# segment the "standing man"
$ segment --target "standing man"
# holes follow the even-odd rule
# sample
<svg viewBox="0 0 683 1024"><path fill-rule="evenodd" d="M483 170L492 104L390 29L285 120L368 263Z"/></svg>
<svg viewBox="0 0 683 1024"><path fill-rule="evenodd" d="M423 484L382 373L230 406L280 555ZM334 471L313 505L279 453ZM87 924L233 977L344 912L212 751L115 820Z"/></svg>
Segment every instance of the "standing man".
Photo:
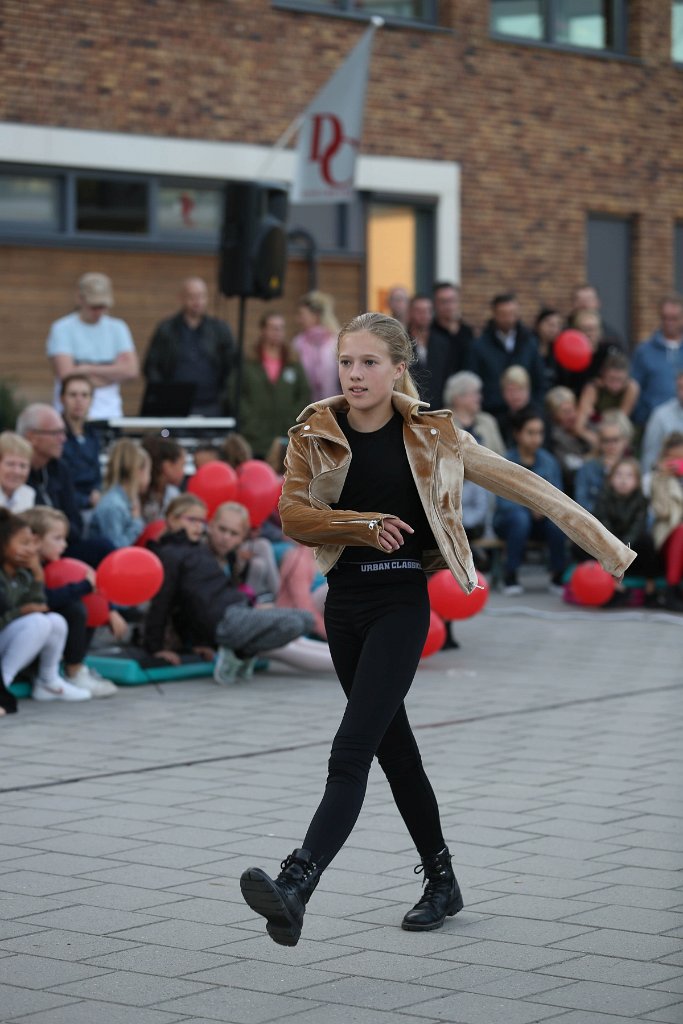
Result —
<svg viewBox="0 0 683 1024"><path fill-rule="evenodd" d="M417 294L410 300L407 329L412 341L417 360L414 370L414 379L419 391L421 400L429 403L432 409L443 407L443 394L446 381L451 374L452 362L450 348L445 338L432 334L431 327L433 312L433 305L429 296Z"/></svg>
<svg viewBox="0 0 683 1024"><path fill-rule="evenodd" d="M183 282L180 295L181 309L176 314L160 323L154 331L145 359L143 371L148 383L182 383L196 385L190 412L197 415L218 416L228 411L227 383L235 358L235 345L230 328L220 319L207 315L208 291L206 283L201 278L191 277Z"/></svg>
<svg viewBox="0 0 683 1024"><path fill-rule="evenodd" d="M602 315L602 304L600 295L597 288L591 284L586 282L578 285L572 290L571 309L567 323L568 327L575 328L575 316L584 311L594 313L599 317L601 326L600 337L601 341L609 340L612 345L624 352L628 351L623 339L617 330L605 321Z"/></svg>
<svg viewBox="0 0 683 1024"><path fill-rule="evenodd" d="M409 311L409 295L407 289L401 285L395 285L389 291L387 298L388 313L400 322L405 326L407 323Z"/></svg>
<svg viewBox="0 0 683 1024"><path fill-rule="evenodd" d="M483 408L497 418L507 411L501 389L500 379L504 371L512 365L523 366L531 377L531 398L534 405L542 406L545 387L545 370L536 340L528 329L521 323L519 304L514 292L495 295L491 303L492 316L475 346L475 371L483 380Z"/></svg>
<svg viewBox="0 0 683 1024"><path fill-rule="evenodd" d="M450 356L450 374L473 369L474 334L470 325L463 321L461 310L461 295L459 286L442 281L434 283L432 291L433 296L434 316L430 331L430 338L438 337L447 345Z"/></svg>
<svg viewBox="0 0 683 1024"><path fill-rule="evenodd" d="M56 408L60 408L59 393L63 379L76 371L89 376L94 388L93 401L90 410L90 420L104 420L123 416L123 410L120 392L120 383L138 377L139 366L132 335L126 323L107 314L114 304L112 284L109 276L99 273L86 273L78 281L77 299L78 309L53 323L47 339L47 352L56 378L54 403Z"/></svg>
<svg viewBox="0 0 683 1024"><path fill-rule="evenodd" d="M665 297L660 304L660 327L649 338L638 345L633 355L631 374L640 386L640 397L631 417L638 426L645 424L654 409L676 396L676 378L678 371L683 370L683 297L674 294Z"/></svg>

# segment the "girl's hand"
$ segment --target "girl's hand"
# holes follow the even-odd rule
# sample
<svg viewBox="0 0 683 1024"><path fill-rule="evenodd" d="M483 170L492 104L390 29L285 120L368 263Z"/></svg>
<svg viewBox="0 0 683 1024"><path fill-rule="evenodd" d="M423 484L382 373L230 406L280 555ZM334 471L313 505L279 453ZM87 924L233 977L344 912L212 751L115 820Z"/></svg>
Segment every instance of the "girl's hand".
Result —
<svg viewBox="0 0 683 1024"><path fill-rule="evenodd" d="M380 543L383 549L388 552L398 551L404 543L404 539L402 535L402 531L410 534L414 533L413 528L398 518L393 517L391 518L385 518L379 536Z"/></svg>
<svg viewBox="0 0 683 1024"><path fill-rule="evenodd" d="M121 614L117 611L112 609L109 614L109 627L116 640L123 641L127 635L128 631L128 624Z"/></svg>
<svg viewBox="0 0 683 1024"><path fill-rule="evenodd" d="M94 590L96 587L96 577L95 570L89 566L84 578L88 581Z"/></svg>
<svg viewBox="0 0 683 1024"><path fill-rule="evenodd" d="M208 646L202 645L192 647L193 652L199 656L205 661L209 662L213 661L216 653L214 649Z"/></svg>
<svg viewBox="0 0 683 1024"><path fill-rule="evenodd" d="M32 602L33 603L28 603L19 607L19 612L21 616L35 613L45 613L49 611L48 605L44 603Z"/></svg>
<svg viewBox="0 0 683 1024"><path fill-rule="evenodd" d="M169 650L161 650L154 653L154 657L165 661L174 666L179 666L181 663L181 658L177 653Z"/></svg>

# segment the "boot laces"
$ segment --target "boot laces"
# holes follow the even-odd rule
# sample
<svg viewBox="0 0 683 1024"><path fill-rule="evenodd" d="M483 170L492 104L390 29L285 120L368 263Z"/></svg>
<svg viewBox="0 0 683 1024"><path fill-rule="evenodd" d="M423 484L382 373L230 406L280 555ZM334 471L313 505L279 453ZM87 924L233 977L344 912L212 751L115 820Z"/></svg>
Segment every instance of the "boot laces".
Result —
<svg viewBox="0 0 683 1024"><path fill-rule="evenodd" d="M310 862L303 861L291 854L281 862L281 873L280 878L284 881L292 881L292 876L287 874L290 868L295 868L299 874L297 881L307 882L314 873L316 869L316 865Z"/></svg>
<svg viewBox="0 0 683 1024"><path fill-rule="evenodd" d="M422 862L415 866L414 873L417 875L424 873L423 885L424 890L422 895L416 906L426 903L439 894L445 884L450 884L449 872L448 869L450 865L450 856L445 863L437 865L432 863L429 868Z"/></svg>

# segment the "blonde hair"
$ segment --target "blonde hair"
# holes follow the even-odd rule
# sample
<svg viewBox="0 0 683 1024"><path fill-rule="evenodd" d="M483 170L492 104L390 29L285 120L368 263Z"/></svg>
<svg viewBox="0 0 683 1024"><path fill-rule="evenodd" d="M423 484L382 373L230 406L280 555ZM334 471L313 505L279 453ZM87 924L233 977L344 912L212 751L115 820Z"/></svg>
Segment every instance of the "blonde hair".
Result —
<svg viewBox="0 0 683 1024"><path fill-rule="evenodd" d="M625 413L618 409L610 409L603 414L597 426L598 438L604 427L616 426L619 430L624 441L628 444L630 444L636 431L631 421Z"/></svg>
<svg viewBox="0 0 683 1024"><path fill-rule="evenodd" d="M20 518L26 523L37 537L42 538L56 524L60 524L64 526L68 536L70 525L68 517L61 510L48 506L41 506L39 505L27 510L21 514Z"/></svg>
<svg viewBox="0 0 683 1024"><path fill-rule="evenodd" d="M545 404L551 413L555 413L558 408L565 403L570 402L576 406L576 396L569 388L562 386L555 386L548 391L545 397Z"/></svg>
<svg viewBox="0 0 683 1024"><path fill-rule="evenodd" d="M530 388L531 382L530 376L527 370L522 365L510 365L501 375L500 380L501 386L509 383Z"/></svg>
<svg viewBox="0 0 683 1024"><path fill-rule="evenodd" d="M249 512L247 508L239 502L231 501L226 501L218 506L215 510L211 518L212 521L216 520L222 513L235 513L240 519L243 529L245 537L248 535L251 529L251 524Z"/></svg>
<svg viewBox="0 0 683 1024"><path fill-rule="evenodd" d="M151 468L152 462L151 458L147 451L134 441L124 438L114 443L111 448L108 460L105 485L107 490L117 485L123 488L131 498L137 497L138 489L136 478L136 473L146 465Z"/></svg>
<svg viewBox="0 0 683 1024"><path fill-rule="evenodd" d="M419 400L419 393L408 367L415 363L416 357L412 341L405 328L397 319L381 313L367 312L355 317L346 323L339 332L337 348L337 357L342 340L347 336L364 331L381 340L386 344L391 362L395 365L403 362L407 365L404 373L395 381L393 390Z"/></svg>
<svg viewBox="0 0 683 1024"><path fill-rule="evenodd" d="M169 504L166 510L165 515L166 520L177 518L194 507L203 509L204 513L208 514L208 509L204 501L196 495L190 493L186 493L180 495L172 500Z"/></svg>
<svg viewBox="0 0 683 1024"><path fill-rule="evenodd" d="M310 310L319 320L320 324L327 329L330 333L335 334L339 333L339 323L335 315L334 308L334 301L331 295L318 290L313 290L302 296L298 303L299 306L303 306Z"/></svg>
<svg viewBox="0 0 683 1024"><path fill-rule="evenodd" d="M17 433L8 430L0 433L0 460L6 455L16 455L30 461L32 457L33 449L29 441L28 441Z"/></svg>

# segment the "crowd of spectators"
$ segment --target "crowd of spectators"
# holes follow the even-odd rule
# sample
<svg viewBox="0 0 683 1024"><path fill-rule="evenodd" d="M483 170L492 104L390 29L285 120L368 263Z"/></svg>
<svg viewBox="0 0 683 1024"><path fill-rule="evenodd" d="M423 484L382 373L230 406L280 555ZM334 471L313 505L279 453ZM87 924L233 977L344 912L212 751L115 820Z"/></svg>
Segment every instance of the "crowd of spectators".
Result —
<svg viewBox="0 0 683 1024"><path fill-rule="evenodd" d="M111 280L101 273L87 273L78 281L76 309L50 326L46 351L55 377L54 401L26 406L12 429L0 434L0 613L0 712L14 709L7 688L19 669L11 631L25 641L25 616L62 615L69 627L60 652L66 668L60 684L54 668L61 628L52 624L36 651L35 686L41 699L85 699L114 692L83 663L91 637L75 604L94 587L94 569L110 551L133 544L149 525L164 521L155 545L167 573L160 597L154 599L137 629L140 644L148 652L173 663L193 649L211 657L221 651L216 679L235 679L264 647L250 613L258 609L286 613L255 620L283 649L306 634L325 639L321 609L326 588L317 577L311 552L283 539L275 512L259 531L250 530L247 510L234 503L221 506L210 523L205 504L184 494L190 455L175 439L155 433L138 442L123 437L102 451L101 423L122 415L120 384L141 374L138 357L128 325L110 314L115 300ZM387 311L404 322L414 342L414 374L424 402L451 409L456 425L505 458L523 465L560 487L640 553L632 572L644 578L644 603L678 612L683 609L683 298L673 294L661 300L658 328L632 349L602 317L599 294L589 283L576 287L567 310L543 307L527 327L514 292L494 295L488 318L478 330L463 319L459 286L438 280L430 293L412 295L400 285L389 291ZM234 466L256 457L282 473L287 431L305 405L339 393L335 348L338 326L332 296L313 290L299 299L295 331L275 307L263 315L241 364L238 431L194 449L195 467L220 459ZM179 309L154 328L141 367L149 388L177 385L190 390L189 413L206 416L231 414L237 350L229 325L208 313L208 287L200 278L189 278L181 284ZM523 592L519 572L530 540L546 550L552 589L561 588L570 564L581 559L550 520L503 499L495 500L468 480L463 495L463 522L473 544L487 536L504 541L504 592L510 596ZM85 562L93 570L74 591L44 594L44 568L57 552ZM555 340L568 327L587 337L592 361L580 372L569 370L554 358ZM188 608L196 600L200 566L218 596L200 631ZM111 608L111 629L119 639L131 631L120 612ZM623 585L612 601L625 601ZM28 557L26 529L34 540Z"/></svg>

